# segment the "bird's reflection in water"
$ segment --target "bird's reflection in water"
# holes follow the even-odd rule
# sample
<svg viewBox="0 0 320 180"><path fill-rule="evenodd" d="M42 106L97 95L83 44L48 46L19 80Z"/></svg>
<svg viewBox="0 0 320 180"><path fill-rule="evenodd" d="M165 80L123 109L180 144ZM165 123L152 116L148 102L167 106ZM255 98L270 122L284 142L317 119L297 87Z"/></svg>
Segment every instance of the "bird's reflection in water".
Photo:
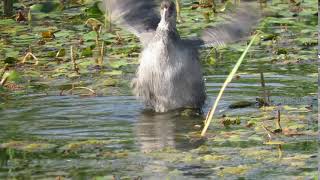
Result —
<svg viewBox="0 0 320 180"><path fill-rule="evenodd" d="M200 129L197 129L196 126L201 124L203 119L200 115L186 116L182 116L180 111L173 111L166 113L161 113L161 114L148 111L144 111L140 115L135 127L135 131L137 138L138 143L142 152L148 152L156 150L160 150L166 148L173 148L181 150L186 150L196 148L205 142L202 140L198 140L194 141L187 135L191 132L200 131Z"/></svg>

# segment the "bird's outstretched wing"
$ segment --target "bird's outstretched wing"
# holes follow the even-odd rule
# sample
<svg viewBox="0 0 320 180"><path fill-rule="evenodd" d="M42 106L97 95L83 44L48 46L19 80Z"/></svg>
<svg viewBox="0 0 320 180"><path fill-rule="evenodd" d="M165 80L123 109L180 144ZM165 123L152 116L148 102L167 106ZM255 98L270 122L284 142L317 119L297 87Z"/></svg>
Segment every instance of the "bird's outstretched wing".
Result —
<svg viewBox="0 0 320 180"><path fill-rule="evenodd" d="M158 6L157 0L103 0L102 8L111 16L111 20L117 23L123 27L130 31L140 38L141 41L146 41L150 36L156 29L160 20L160 15L156 9Z"/></svg>
<svg viewBox="0 0 320 180"><path fill-rule="evenodd" d="M260 13L258 12L258 8L252 5L247 4L243 3L240 7L236 8L235 12L233 12L225 17L225 21L217 26L205 28L200 36L201 37L187 40L185 40L195 46L202 47L214 47L223 46L228 43L238 41L249 35L253 28L258 22L261 17Z"/></svg>

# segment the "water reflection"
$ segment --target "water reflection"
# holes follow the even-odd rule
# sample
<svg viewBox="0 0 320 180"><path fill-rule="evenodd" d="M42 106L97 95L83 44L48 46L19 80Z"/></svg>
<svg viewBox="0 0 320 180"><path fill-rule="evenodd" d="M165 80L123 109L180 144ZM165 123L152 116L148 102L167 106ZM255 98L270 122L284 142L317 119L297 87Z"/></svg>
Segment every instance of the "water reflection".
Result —
<svg viewBox="0 0 320 180"><path fill-rule="evenodd" d="M203 120L201 116L182 116L181 111L177 111L165 113L161 113L161 114L148 111L143 111L140 115L134 129L134 131L137 137L137 141L139 145L142 152L148 152L156 150L160 150L164 148L172 148L182 150L186 150L198 147L204 142L200 140L196 142L192 141L188 134L199 129L196 129L195 126L201 124L202 120Z"/></svg>

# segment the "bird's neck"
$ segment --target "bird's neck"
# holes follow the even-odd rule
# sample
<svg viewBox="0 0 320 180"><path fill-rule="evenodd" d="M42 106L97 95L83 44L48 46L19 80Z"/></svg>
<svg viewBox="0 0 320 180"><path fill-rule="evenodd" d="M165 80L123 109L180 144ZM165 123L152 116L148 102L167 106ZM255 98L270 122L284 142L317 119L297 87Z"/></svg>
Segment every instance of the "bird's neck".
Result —
<svg viewBox="0 0 320 180"><path fill-rule="evenodd" d="M157 35L156 36L161 39L175 39L179 38L179 35L176 28L176 24L175 22L165 21L162 19L158 25L156 32Z"/></svg>
<svg viewBox="0 0 320 180"><path fill-rule="evenodd" d="M166 32L172 31L176 31L176 23L171 21L165 21L164 18L162 18L158 25L157 30L158 31L168 31Z"/></svg>

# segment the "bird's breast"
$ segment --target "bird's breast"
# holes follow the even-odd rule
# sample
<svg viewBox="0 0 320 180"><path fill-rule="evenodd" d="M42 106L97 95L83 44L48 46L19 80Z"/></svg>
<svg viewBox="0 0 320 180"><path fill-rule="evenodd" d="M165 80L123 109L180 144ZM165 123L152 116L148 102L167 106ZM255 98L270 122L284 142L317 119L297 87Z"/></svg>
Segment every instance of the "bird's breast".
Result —
<svg viewBox="0 0 320 180"><path fill-rule="evenodd" d="M168 61L172 55L168 44L166 39L158 39L149 43L149 45L143 50L140 61L140 65L146 65L153 66L160 65Z"/></svg>

